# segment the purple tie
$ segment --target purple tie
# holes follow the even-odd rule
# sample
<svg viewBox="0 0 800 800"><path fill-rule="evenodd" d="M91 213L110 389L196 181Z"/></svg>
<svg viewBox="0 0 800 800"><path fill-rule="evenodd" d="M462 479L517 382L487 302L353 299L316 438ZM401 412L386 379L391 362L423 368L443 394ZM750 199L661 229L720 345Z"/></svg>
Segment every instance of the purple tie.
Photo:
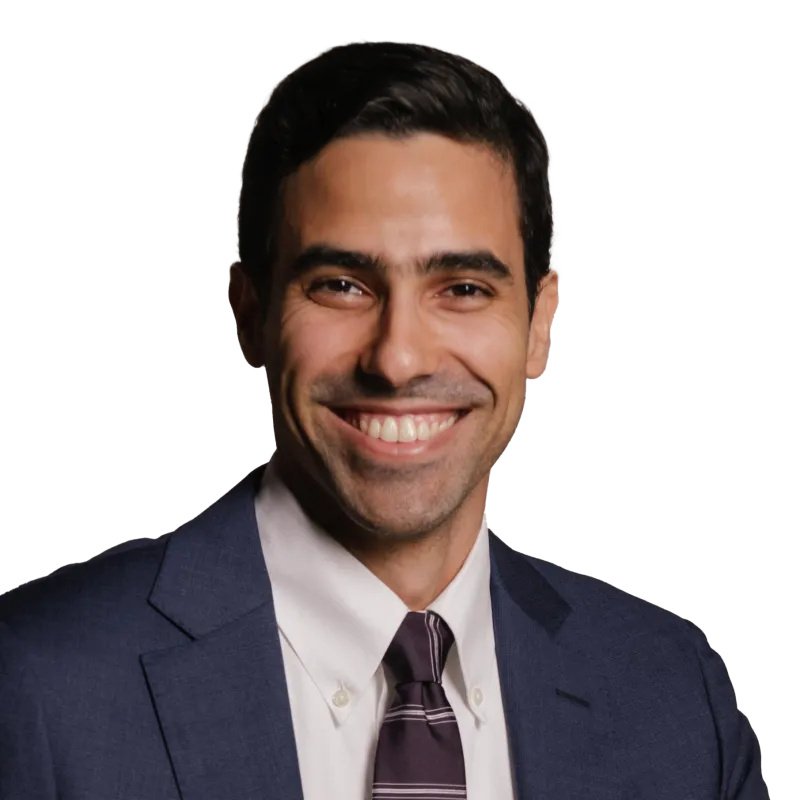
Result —
<svg viewBox="0 0 800 800"><path fill-rule="evenodd" d="M396 695L384 718L377 743L372 799L379 800L410 798L417 800L463 800L466 796L466 778L461 740L455 715L447 700L441 681L443 667L454 640L453 634L442 618L433 611L407 613L383 659L396 680Z"/></svg>

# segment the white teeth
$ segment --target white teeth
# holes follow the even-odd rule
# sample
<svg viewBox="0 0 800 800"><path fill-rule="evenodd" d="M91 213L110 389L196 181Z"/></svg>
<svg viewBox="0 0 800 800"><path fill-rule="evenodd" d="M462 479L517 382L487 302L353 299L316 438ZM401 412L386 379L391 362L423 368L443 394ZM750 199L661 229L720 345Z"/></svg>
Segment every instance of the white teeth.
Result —
<svg viewBox="0 0 800 800"><path fill-rule="evenodd" d="M396 420L392 417L386 417L382 426L380 434L381 440L388 442L393 443L398 441L398 425Z"/></svg>
<svg viewBox="0 0 800 800"><path fill-rule="evenodd" d="M350 422L363 433L373 438L392 443L398 442L409 443L416 441L426 441L450 428L458 418L457 413L440 422L436 421L430 422L426 419L421 419L417 422L413 415L405 415L399 418L388 416L381 419L366 415L350 418Z"/></svg>
<svg viewBox="0 0 800 800"><path fill-rule="evenodd" d="M412 417L407 415L401 418L399 427L398 438L399 442L412 442L417 440L417 431Z"/></svg>

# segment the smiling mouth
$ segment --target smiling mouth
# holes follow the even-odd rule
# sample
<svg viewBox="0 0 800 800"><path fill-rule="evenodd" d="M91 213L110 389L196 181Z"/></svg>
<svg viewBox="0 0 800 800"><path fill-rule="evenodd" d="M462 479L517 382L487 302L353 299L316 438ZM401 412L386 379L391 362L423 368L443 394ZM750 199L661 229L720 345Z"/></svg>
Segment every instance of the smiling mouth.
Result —
<svg viewBox="0 0 800 800"><path fill-rule="evenodd" d="M452 409L436 413L395 415L362 411L351 409L342 409L330 408L336 415L365 435L373 439L389 443L411 443L432 440L450 428L468 413L470 409Z"/></svg>

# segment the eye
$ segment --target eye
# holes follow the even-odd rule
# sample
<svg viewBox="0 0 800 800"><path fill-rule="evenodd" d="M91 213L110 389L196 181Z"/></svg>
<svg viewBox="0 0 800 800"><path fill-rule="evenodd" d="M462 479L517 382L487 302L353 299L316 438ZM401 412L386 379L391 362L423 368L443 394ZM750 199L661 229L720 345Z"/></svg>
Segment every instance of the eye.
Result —
<svg viewBox="0 0 800 800"><path fill-rule="evenodd" d="M309 292L323 291L324 293L342 296L358 296L364 293L357 285L346 279L342 278L330 278L314 282L310 287Z"/></svg>
<svg viewBox="0 0 800 800"><path fill-rule="evenodd" d="M452 291L456 297L478 297L480 296L489 297L493 296L491 292L476 284L472 283L462 283L452 285L445 290L448 291Z"/></svg>

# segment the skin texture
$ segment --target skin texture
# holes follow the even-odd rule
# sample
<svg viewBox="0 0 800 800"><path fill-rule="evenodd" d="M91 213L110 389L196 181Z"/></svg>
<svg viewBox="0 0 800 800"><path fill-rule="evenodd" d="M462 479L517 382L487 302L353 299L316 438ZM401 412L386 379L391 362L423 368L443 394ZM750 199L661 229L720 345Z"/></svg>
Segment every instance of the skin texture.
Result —
<svg viewBox="0 0 800 800"><path fill-rule="evenodd" d="M491 150L428 133L399 138L368 134L334 141L287 179L269 307L263 314L251 282L238 263L231 266L230 299L243 352L252 367L267 367L280 472L307 512L415 610L425 609L456 575L474 543L484 511L490 470L509 442L522 414L527 379L541 376L547 363L551 326L558 300L557 275L551 271L541 282L532 320L528 317L518 205L513 170ZM435 406L468 410L438 446L413 457L371 452L331 410L369 404L409 409ZM506 278L451 258L444 269L422 272L417 264L440 253L488 252L509 269ZM318 257L309 259L308 253L319 246L356 253L381 262L383 269ZM299 272L292 268L303 256L310 267Z"/></svg>

